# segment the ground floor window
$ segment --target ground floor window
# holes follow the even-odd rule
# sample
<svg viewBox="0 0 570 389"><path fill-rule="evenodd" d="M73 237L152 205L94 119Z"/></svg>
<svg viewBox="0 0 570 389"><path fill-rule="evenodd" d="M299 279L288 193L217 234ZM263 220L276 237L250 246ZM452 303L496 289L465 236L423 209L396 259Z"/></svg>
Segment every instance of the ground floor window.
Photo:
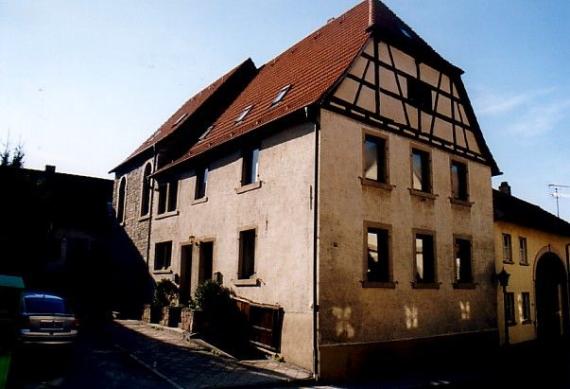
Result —
<svg viewBox="0 0 570 389"><path fill-rule="evenodd" d="M530 298L530 294L527 292L522 292L521 295L521 319L523 323L527 323L531 322L531 315Z"/></svg>
<svg viewBox="0 0 570 389"><path fill-rule="evenodd" d="M172 241L156 243L155 246L154 270L164 270L168 269L171 265Z"/></svg>
<svg viewBox="0 0 570 389"><path fill-rule="evenodd" d="M255 272L255 245L256 231L255 229L240 231L239 242L239 255L238 278L241 279L247 279L251 277Z"/></svg>
<svg viewBox="0 0 570 389"><path fill-rule="evenodd" d="M509 292L505 294L505 310L506 320L509 325L513 325L516 324L515 315L515 306L514 293Z"/></svg>

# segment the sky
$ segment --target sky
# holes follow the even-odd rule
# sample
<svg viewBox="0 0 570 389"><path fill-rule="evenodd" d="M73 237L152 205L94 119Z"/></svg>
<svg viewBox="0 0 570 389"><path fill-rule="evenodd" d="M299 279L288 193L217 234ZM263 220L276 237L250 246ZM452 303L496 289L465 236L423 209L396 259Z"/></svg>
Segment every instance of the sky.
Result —
<svg viewBox="0 0 570 389"><path fill-rule="evenodd" d="M0 0L0 143L24 144L27 168L43 169L46 164L56 165L59 172L113 178L107 173L149 136L188 98L248 57L260 66L333 18L360 2L353 0L178 0L163 1L125 0ZM557 210L547 184L570 185L570 71L568 65L570 61L570 2L566 0L527 0L507 1L485 0L385 0L386 4L448 60L466 71L463 79L487 142L504 175L493 178L494 188L502 181L508 181L515 195L553 212ZM560 198L560 216L570 221L570 198ZM562 193L570 193L570 188L562 188Z"/></svg>

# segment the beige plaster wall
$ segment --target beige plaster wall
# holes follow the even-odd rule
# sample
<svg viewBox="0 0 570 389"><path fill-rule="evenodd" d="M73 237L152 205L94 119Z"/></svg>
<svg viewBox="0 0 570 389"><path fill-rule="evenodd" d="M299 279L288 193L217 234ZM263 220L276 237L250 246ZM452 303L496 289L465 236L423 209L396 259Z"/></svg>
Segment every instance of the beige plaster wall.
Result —
<svg viewBox="0 0 570 389"><path fill-rule="evenodd" d="M436 149L431 150L434 199L427 199L410 193L411 181L410 151L414 141L378 129L367 127L359 122L323 109L321 113L319 192L319 332L322 354L331 355L327 350L335 348L335 358L342 358L342 345L362 345L397 340L414 339L461 333L479 332L496 329L496 289L491 280L494 269L494 243L492 205L491 175L489 167L472 161L461 160L468 164L471 206L451 204L450 159L452 155ZM364 288L362 284L364 269L363 221L382 223L390 226L392 233L391 242L394 289ZM413 229L427 229L435 232L438 281L441 288L434 290L412 289L413 263ZM388 168L392 190L361 184L363 129L382 135L388 141ZM469 235L472 239L475 289L453 289L453 234Z"/></svg>
<svg viewBox="0 0 570 389"><path fill-rule="evenodd" d="M207 201L196 204L194 198L196 178L192 170L179 181L178 210L171 216L153 221L152 237L151 268L154 262L154 243L172 240L173 244L171 269L165 274L163 272L154 274L157 279L166 277L174 279L180 272L181 245L193 239L198 242L206 240L214 240L213 271L223 273L224 285L231 289L239 296L255 302L282 306L284 313L281 354L289 361L310 369L312 365L312 311L313 235L314 131L314 125L304 125L282 131L262 141L259 159L259 176L261 187L242 193L236 193L236 189L241 187L242 160L238 151L210 165L207 188ZM234 282L237 278L238 268L239 230L257 228L255 262L255 277L259 279L260 286L236 286ZM192 290L197 286L198 262L198 249L193 250ZM155 196L155 215L158 202Z"/></svg>
<svg viewBox="0 0 570 389"><path fill-rule="evenodd" d="M494 223L495 237L496 269L498 273L504 268L510 275L507 291L515 294L515 325L509 326L509 338L511 343L518 343L535 339L537 335L536 328L536 309L535 280L536 264L544 252L551 251L560 257L565 267L566 249L566 244L570 244L570 238L549 233L514 224L500 221ZM505 340L504 313L504 299L502 289L499 288L497 295L498 315L501 343ZM513 258L513 263L504 263L503 256L502 233L511 234ZM531 323L522 323L522 298L520 294L527 291L530 295L531 307ZM520 265L519 237L525 237L527 241L527 251L528 265Z"/></svg>

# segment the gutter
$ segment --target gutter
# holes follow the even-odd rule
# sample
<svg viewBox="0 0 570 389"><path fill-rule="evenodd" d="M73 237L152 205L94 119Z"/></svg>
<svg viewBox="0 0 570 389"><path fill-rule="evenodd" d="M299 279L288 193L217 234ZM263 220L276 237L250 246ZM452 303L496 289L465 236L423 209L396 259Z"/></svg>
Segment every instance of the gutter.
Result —
<svg viewBox="0 0 570 389"><path fill-rule="evenodd" d="M320 123L319 110L314 115L315 150L314 171L314 177L313 194L314 198L313 215L313 297L312 307L313 323L313 372L315 380L318 380L319 374L319 359L318 336L318 313L319 309L318 302L318 219L318 205L319 171L319 139ZM310 120L310 107L305 107L305 114L307 119Z"/></svg>

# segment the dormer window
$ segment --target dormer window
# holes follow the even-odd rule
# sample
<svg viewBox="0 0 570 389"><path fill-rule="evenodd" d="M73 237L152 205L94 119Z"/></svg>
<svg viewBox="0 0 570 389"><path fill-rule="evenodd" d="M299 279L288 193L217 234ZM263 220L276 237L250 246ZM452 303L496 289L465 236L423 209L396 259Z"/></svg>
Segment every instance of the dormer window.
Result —
<svg viewBox="0 0 570 389"><path fill-rule="evenodd" d="M251 104L244 108L238 117L236 118L235 123L239 123L242 122L245 117L246 117L253 107L253 104Z"/></svg>
<svg viewBox="0 0 570 389"><path fill-rule="evenodd" d="M292 86L289 84L280 89L277 94L275 98L273 100L271 104L271 106L275 105L282 101L285 96L288 92Z"/></svg>
<svg viewBox="0 0 570 389"><path fill-rule="evenodd" d="M211 132L215 125L210 125L203 134L199 136L199 141L203 141L208 135Z"/></svg>

